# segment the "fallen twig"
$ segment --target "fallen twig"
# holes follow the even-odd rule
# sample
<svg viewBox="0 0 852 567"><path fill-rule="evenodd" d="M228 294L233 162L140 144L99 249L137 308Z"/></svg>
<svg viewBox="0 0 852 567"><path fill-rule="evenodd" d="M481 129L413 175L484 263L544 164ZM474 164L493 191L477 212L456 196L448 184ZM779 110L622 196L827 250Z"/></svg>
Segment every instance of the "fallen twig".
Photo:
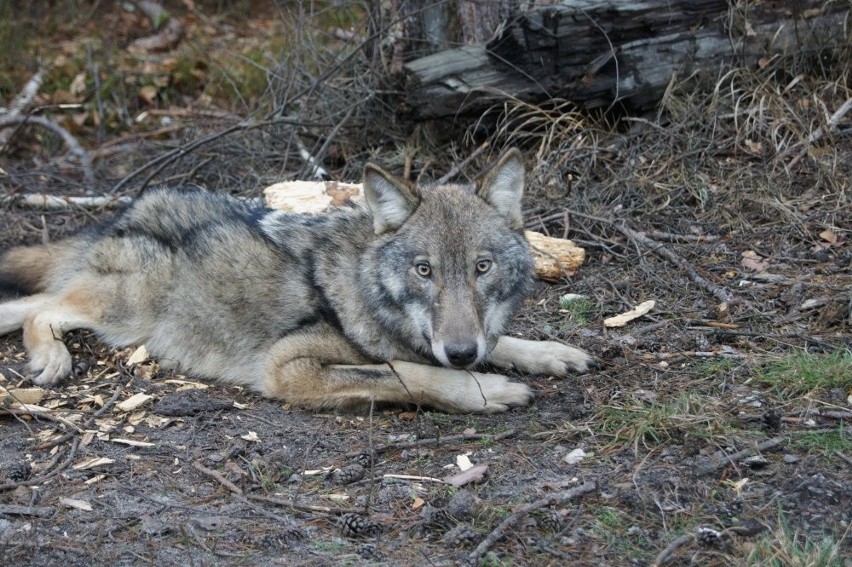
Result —
<svg viewBox="0 0 852 567"><path fill-rule="evenodd" d="M515 511L494 528L486 537L468 556L468 562L473 565L477 565L490 548L503 537L506 531L532 512L556 504L565 503L597 490L597 484L593 481L589 481L572 489L555 493L526 505Z"/></svg>
<svg viewBox="0 0 852 567"><path fill-rule="evenodd" d="M31 486L43 483L55 477L72 464L80 443L80 438L76 437L72 443L66 459L47 474L34 477L24 481L2 484L0 484L0 492L13 490L21 486Z"/></svg>
<svg viewBox="0 0 852 567"><path fill-rule="evenodd" d="M652 567L658 567L667 563L672 559L674 554L679 548L692 543L695 539L695 534L689 533L680 536L673 541L661 552L657 556L652 564Z"/></svg>
<svg viewBox="0 0 852 567"><path fill-rule="evenodd" d="M251 500L271 503L300 511L321 513L337 515L348 513L356 513L360 514L365 511L361 509L333 507L304 504L300 504L287 500L270 496L251 494L247 498Z"/></svg>
<svg viewBox="0 0 852 567"><path fill-rule="evenodd" d="M695 269L687 260L665 247L660 243L655 241L643 233L631 229L622 223L612 223L612 225L626 237L639 243L649 248L657 255L669 261L685 271L691 280L712 294L723 303L732 303L735 299L734 295L725 289L711 282L699 274Z"/></svg>
<svg viewBox="0 0 852 567"><path fill-rule="evenodd" d="M742 450L731 454L705 464L696 468L695 475L700 476L712 473L724 467L761 452L769 450L787 443L787 437L775 437L758 444L756 447Z"/></svg>
<svg viewBox="0 0 852 567"><path fill-rule="evenodd" d="M48 506L28 506L5 504L0 504L0 515L32 516L42 518L52 516L55 512L55 508Z"/></svg>
<svg viewBox="0 0 852 567"><path fill-rule="evenodd" d="M834 130L840 121L852 108L852 98L845 101L834 113L829 119L827 123L824 127L819 127L809 135L808 139L805 141L804 146L796 156L791 161L788 166L790 168L794 167L806 154L809 147L819 141L825 133Z"/></svg>
<svg viewBox="0 0 852 567"><path fill-rule="evenodd" d="M437 185L441 185L446 183L459 174L464 167L477 157L489 147L489 143L486 141L463 160L457 164L453 165L447 173L434 182Z"/></svg>
<svg viewBox="0 0 852 567"><path fill-rule="evenodd" d="M44 69L39 69L28 82L10 105L8 109L0 109L0 115L17 116L32 102L38 92L43 81L44 73Z"/></svg>
<svg viewBox="0 0 852 567"><path fill-rule="evenodd" d="M31 417L37 420L43 418L43 419L64 425L72 429L78 433L82 433L83 429L72 422L60 416L51 414L47 411L32 411L24 409L4 408L0 410L0 415L25 416Z"/></svg>
<svg viewBox="0 0 852 567"><path fill-rule="evenodd" d="M223 486L235 494L241 496L243 495L243 491L233 483L227 479L219 472L208 468L203 465L199 459L193 462L193 467L197 470L215 479Z"/></svg>
<svg viewBox="0 0 852 567"><path fill-rule="evenodd" d="M48 119L41 116L27 115L8 115L6 116L0 116L0 128L15 125L33 124L51 131L58 135L63 141L68 150L68 153L73 155L78 161L83 171L84 177L87 183L93 183L94 179L91 156L79 143L75 137L67 130L58 124Z"/></svg>
<svg viewBox="0 0 852 567"><path fill-rule="evenodd" d="M122 207L131 202L131 197L110 195L100 196L60 196L41 193L27 193L23 194L0 196L0 204L7 205L12 205L17 207L44 210L66 210L78 208L87 209L113 209Z"/></svg>
<svg viewBox="0 0 852 567"><path fill-rule="evenodd" d="M432 444L436 444L444 442L466 441L486 439L493 441L501 440L513 436L517 433L517 429L510 429L506 431L498 434L485 434L477 433L449 435L423 439L419 439L415 441L392 443L378 446L373 449L374 454L379 454L391 450L412 448ZM363 451L353 451L346 454L346 458L353 458L363 454Z"/></svg>
<svg viewBox="0 0 852 567"><path fill-rule="evenodd" d="M81 426L81 430L85 430L90 429L95 422L95 420L111 409L117 400L123 389L121 385L119 385L109 400L100 408L91 415ZM34 450L43 450L50 449L61 444L70 439L76 434L72 431L65 434L55 439L36 446Z"/></svg>

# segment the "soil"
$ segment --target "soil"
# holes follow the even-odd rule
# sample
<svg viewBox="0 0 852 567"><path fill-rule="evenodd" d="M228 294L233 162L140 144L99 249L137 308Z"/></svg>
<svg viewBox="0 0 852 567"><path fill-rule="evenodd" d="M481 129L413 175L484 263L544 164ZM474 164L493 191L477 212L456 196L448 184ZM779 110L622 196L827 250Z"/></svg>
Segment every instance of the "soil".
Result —
<svg viewBox="0 0 852 567"><path fill-rule="evenodd" d="M721 151L694 160L677 158L664 169L654 133L611 130L609 139L625 143L619 151L595 145L595 168L582 160L558 178L571 189L554 199L545 173L534 167L527 203L530 227L573 238L588 248L588 261L569 282L541 283L511 323L510 334L532 339L558 339L583 347L601 359L602 369L566 379L517 375L537 392L533 405L497 415L448 415L421 408L376 408L368 414L312 413L232 387L172 373L152 361L128 364L134 349L110 350L84 329L65 336L75 362L75 377L41 394L38 412L6 402L0 412L0 560L3 565L451 565L468 562L489 565L852 565L852 489L850 297L850 135L830 140L833 170L825 169L826 153L807 157L783 190L787 201L737 194L737 179L764 189L778 183L779 169L749 153ZM63 163L33 159L34 136L3 156L1 184L7 196L37 190L57 195L85 195L80 171ZM61 238L112 214L105 210L43 211L6 204L0 212L0 248ZM830 385L803 386L802 374L773 382L772 368L795 354L833 363ZM0 336L0 387L28 387L21 333ZM630 224L685 261L677 264L593 217L629 209ZM139 164L140 153L96 166L95 176L106 190ZM620 328L605 328L603 320L649 299L657 301L653 312ZM699 177L715 171L723 184L701 203L682 179ZM459 474L462 457L488 468L483 476L456 486L445 481ZM217 185L199 167L199 179L212 190L257 196L256 190ZM690 269L731 295L726 302L690 274ZM704 130L671 122L665 126L673 137ZM587 211L569 224L549 213L566 209ZM563 298L568 292L586 296L582 309ZM95 127L77 133L93 149ZM146 147L141 157L153 159L162 148ZM679 234L682 239L668 240L652 229ZM449 150L437 169L452 166ZM767 263L759 270L743 259ZM480 163L463 169L471 177ZM786 225L790 214L802 224Z"/></svg>

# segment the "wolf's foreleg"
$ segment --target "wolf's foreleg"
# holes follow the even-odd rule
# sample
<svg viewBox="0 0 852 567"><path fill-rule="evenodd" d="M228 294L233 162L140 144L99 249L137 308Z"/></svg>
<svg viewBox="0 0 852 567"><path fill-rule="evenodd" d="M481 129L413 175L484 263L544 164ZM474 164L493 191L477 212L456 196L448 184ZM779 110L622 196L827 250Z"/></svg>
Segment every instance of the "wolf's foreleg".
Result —
<svg viewBox="0 0 852 567"><path fill-rule="evenodd" d="M403 361L394 361L382 364L361 364L362 356L358 354L341 338L329 340L327 336L312 345L304 335L282 339L274 348L269 359L266 378L260 391L268 396L287 400L295 404L310 408L367 408L371 402L422 405L448 412L461 413L493 413L505 411L511 407L529 404L533 394L526 385L512 382L505 376L450 369ZM341 359L348 349L351 355L349 362Z"/></svg>
<svg viewBox="0 0 852 567"><path fill-rule="evenodd" d="M501 336L495 347L488 356L487 361L501 368L513 368L523 373L538 374L546 374L556 376L565 376L570 370L585 372L596 365L594 357L581 349L552 341L534 341L519 339L507 336Z"/></svg>

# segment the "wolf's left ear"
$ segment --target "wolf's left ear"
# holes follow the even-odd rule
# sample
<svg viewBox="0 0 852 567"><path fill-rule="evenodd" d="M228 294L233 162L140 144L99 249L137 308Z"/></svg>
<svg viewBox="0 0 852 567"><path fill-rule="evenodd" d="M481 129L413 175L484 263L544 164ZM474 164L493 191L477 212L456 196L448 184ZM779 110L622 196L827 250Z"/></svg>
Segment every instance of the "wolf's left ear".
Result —
<svg viewBox="0 0 852 567"><path fill-rule="evenodd" d="M500 214L506 218L511 228L516 229L523 229L523 220L521 210L521 202L525 181L525 170L520 151L513 147L504 153L495 165L485 175L477 191L477 195L494 207Z"/></svg>
<svg viewBox="0 0 852 567"><path fill-rule="evenodd" d="M394 177L379 167L369 163L365 166L363 178L363 185L365 197L373 218L375 234L379 234L399 228L410 216L418 206L420 198L417 188L412 184L402 179Z"/></svg>

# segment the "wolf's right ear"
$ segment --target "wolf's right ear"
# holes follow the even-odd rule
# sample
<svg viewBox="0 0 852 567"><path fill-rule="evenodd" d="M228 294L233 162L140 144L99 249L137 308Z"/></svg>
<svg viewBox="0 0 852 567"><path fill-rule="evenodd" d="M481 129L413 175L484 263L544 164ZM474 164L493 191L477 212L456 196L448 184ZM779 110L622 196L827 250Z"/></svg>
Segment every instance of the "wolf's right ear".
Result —
<svg viewBox="0 0 852 567"><path fill-rule="evenodd" d="M364 168L363 185L365 197L373 218L375 234L379 234L399 228L410 216L417 207L420 201L420 197L416 186L402 179L394 177L379 167L368 163Z"/></svg>

